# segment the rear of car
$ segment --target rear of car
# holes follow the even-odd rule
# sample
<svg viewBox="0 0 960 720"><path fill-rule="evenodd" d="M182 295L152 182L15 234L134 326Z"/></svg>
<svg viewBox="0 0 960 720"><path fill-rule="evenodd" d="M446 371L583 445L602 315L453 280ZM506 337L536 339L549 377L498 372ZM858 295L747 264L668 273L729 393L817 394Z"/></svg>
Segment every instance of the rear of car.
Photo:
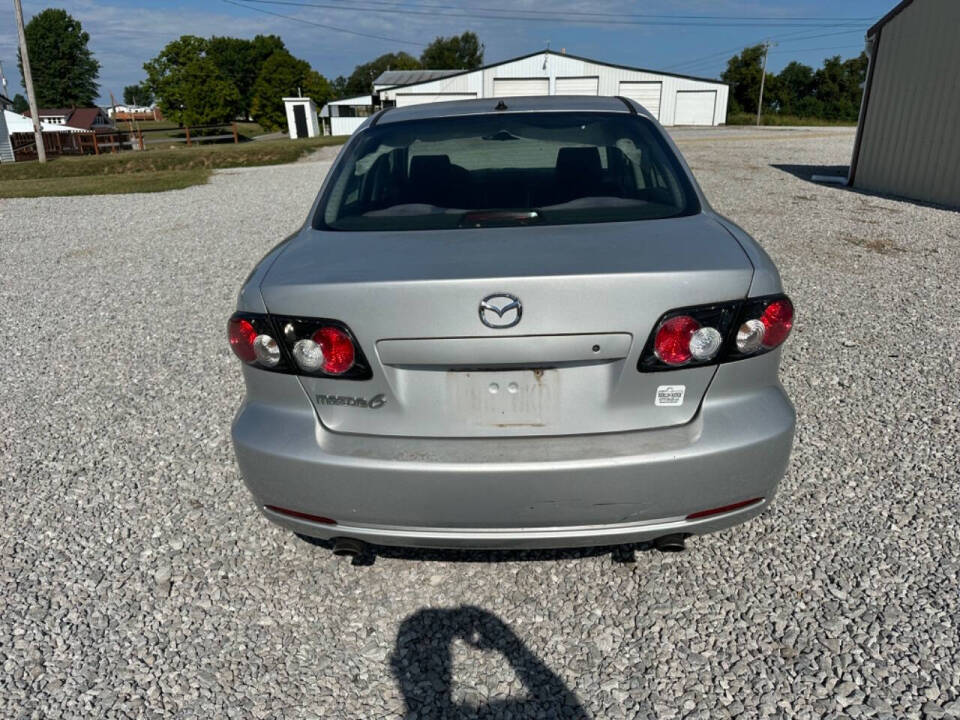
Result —
<svg viewBox="0 0 960 720"><path fill-rule="evenodd" d="M711 211L669 138L639 107L613 98L513 98L505 109L483 101L394 110L376 117L353 137L328 175L307 225L264 258L243 287L229 333L242 365L248 393L234 421L233 438L242 474L257 503L272 520L303 534L323 538L346 537L381 544L458 547L535 547L609 544L708 532L748 519L769 504L790 455L795 415L777 379L780 349L792 323L792 310L769 259L740 229Z"/></svg>

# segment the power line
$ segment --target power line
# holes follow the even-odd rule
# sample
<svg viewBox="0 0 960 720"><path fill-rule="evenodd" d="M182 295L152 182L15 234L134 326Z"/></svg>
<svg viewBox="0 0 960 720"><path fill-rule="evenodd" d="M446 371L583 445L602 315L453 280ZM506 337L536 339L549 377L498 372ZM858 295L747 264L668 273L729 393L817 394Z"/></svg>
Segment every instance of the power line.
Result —
<svg viewBox="0 0 960 720"><path fill-rule="evenodd" d="M239 7L244 7L251 10L265 14L317 27L367 38L420 47L426 47L425 43L415 42L401 39L362 32L334 26L278 13L251 6L250 4L243 2L237 2L233 0L221 0L224 2Z"/></svg>
<svg viewBox="0 0 960 720"><path fill-rule="evenodd" d="M781 43L788 43L863 32L858 29L829 33L805 34L802 32L796 32L784 35L774 36L771 40L776 40ZM702 65L704 61L707 61L717 57L742 50L751 45L741 45L728 49L697 58L669 65L662 69L666 70L680 68L690 68ZM754 43L755 44L762 44L762 42Z"/></svg>
<svg viewBox="0 0 960 720"><path fill-rule="evenodd" d="M745 20L780 22L784 21L821 22L863 22L874 19L874 17L774 16L689 15L650 13L634 13L564 10L564 15L595 17L629 18L675 19ZM363 0L366 4L379 5L402 10L420 8L462 10L463 6L421 2L412 4L409 8L403 5L402 0ZM476 12L506 12L535 14L537 20L543 20L543 10L525 10L513 7L479 7ZM341 5L340 9L349 10L353 8Z"/></svg>
<svg viewBox="0 0 960 720"><path fill-rule="evenodd" d="M777 54L788 51L793 53L808 52L828 50L853 49L863 49L863 44L859 44L856 45L824 47L806 48L791 49L776 51L771 51L771 54Z"/></svg>
<svg viewBox="0 0 960 720"><path fill-rule="evenodd" d="M808 28L827 27L864 22L858 19L841 18L812 22L795 19L782 20L768 17L742 18L727 16L675 16L675 20L667 16L636 16L625 15L602 19L614 14L594 15L582 13L567 13L565 17L552 17L548 22L578 25L620 25L694 27L799 27ZM369 4L378 0L366 0L367 4L347 7L338 4L292 0L242 0L242 5L264 4L346 11L360 11L376 14L426 16L433 18L461 18L475 20L506 20L520 22L535 22L543 24L544 15L532 16L509 14L490 14L494 12L519 12L516 10L486 10L471 12L460 11L437 13L436 10L454 6L430 6L429 10L420 10L403 6L376 7ZM581 15L579 19L572 15ZM629 19L633 17L647 19Z"/></svg>

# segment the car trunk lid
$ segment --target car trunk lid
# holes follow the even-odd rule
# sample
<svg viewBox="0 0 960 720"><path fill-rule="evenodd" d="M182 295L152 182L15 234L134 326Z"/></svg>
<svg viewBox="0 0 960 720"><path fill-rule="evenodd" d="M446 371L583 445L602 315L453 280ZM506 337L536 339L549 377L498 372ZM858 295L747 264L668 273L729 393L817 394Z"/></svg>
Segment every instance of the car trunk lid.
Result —
<svg viewBox="0 0 960 720"><path fill-rule="evenodd" d="M742 298L749 287L753 268L737 242L707 213L681 218L625 223L369 233L304 230L274 263L260 288L267 308L274 314L336 318L350 327L372 367L373 379L364 382L302 376L301 380L324 425L333 431L382 435L452 437L579 434L644 429L686 423L693 417L714 372L713 366L640 374L636 362L659 317L672 308ZM520 308L486 314L493 324L507 325L520 310L519 322L503 329L483 324L481 302L489 296L498 310L510 295L519 300Z"/></svg>

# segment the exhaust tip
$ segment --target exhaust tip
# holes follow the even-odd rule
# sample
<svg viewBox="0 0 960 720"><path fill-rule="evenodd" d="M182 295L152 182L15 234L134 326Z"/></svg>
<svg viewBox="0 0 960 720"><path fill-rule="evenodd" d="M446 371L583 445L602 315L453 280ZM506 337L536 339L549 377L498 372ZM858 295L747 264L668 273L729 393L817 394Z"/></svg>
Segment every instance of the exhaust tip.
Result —
<svg viewBox="0 0 960 720"><path fill-rule="evenodd" d="M677 533L663 536L656 538L653 542L655 549L661 552L683 552L685 549L685 540L687 536L684 534Z"/></svg>
<svg viewBox="0 0 960 720"><path fill-rule="evenodd" d="M343 556L357 558L366 554L368 547L363 541L352 538L344 537L338 537L333 540L332 554L336 556Z"/></svg>

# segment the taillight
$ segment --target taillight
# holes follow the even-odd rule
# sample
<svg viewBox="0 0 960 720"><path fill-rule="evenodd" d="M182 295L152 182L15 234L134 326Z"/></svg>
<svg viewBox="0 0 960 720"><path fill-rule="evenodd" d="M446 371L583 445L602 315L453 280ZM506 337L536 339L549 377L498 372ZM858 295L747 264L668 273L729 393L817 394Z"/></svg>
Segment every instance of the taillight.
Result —
<svg viewBox="0 0 960 720"><path fill-rule="evenodd" d="M360 380L369 379L372 375L369 365L349 329L338 321L321 319L281 317L257 313L235 313L228 322L228 334L231 347L236 355L246 364L263 369L292 374Z"/></svg>
<svg viewBox="0 0 960 720"><path fill-rule="evenodd" d="M337 327L323 327L314 334L313 339L320 347L324 357L323 370L329 374L341 375L349 370L353 366L355 359L355 350L351 337Z"/></svg>
<svg viewBox="0 0 960 720"><path fill-rule="evenodd" d="M231 348L237 357L244 362L249 363L256 361L256 355L254 349L254 343L257 333L252 323L247 319L234 316L228 321L228 335Z"/></svg>
<svg viewBox="0 0 960 720"><path fill-rule="evenodd" d="M687 315L681 315L670 318L662 323L656 333L654 344L654 352L657 358L667 365L678 366L687 363L692 357L690 343L694 333L701 329L700 324L693 318Z"/></svg>
<svg viewBox="0 0 960 720"><path fill-rule="evenodd" d="M783 343L791 332L793 321L793 307L791 301L787 298L782 298L771 303L766 307L760 319L766 329L762 342L763 346L772 349Z"/></svg>
<svg viewBox="0 0 960 720"><path fill-rule="evenodd" d="M756 356L776 348L787 339L793 324L793 305L785 294L678 309L664 314L657 323L638 362L638 369L643 372L652 372L720 363Z"/></svg>

